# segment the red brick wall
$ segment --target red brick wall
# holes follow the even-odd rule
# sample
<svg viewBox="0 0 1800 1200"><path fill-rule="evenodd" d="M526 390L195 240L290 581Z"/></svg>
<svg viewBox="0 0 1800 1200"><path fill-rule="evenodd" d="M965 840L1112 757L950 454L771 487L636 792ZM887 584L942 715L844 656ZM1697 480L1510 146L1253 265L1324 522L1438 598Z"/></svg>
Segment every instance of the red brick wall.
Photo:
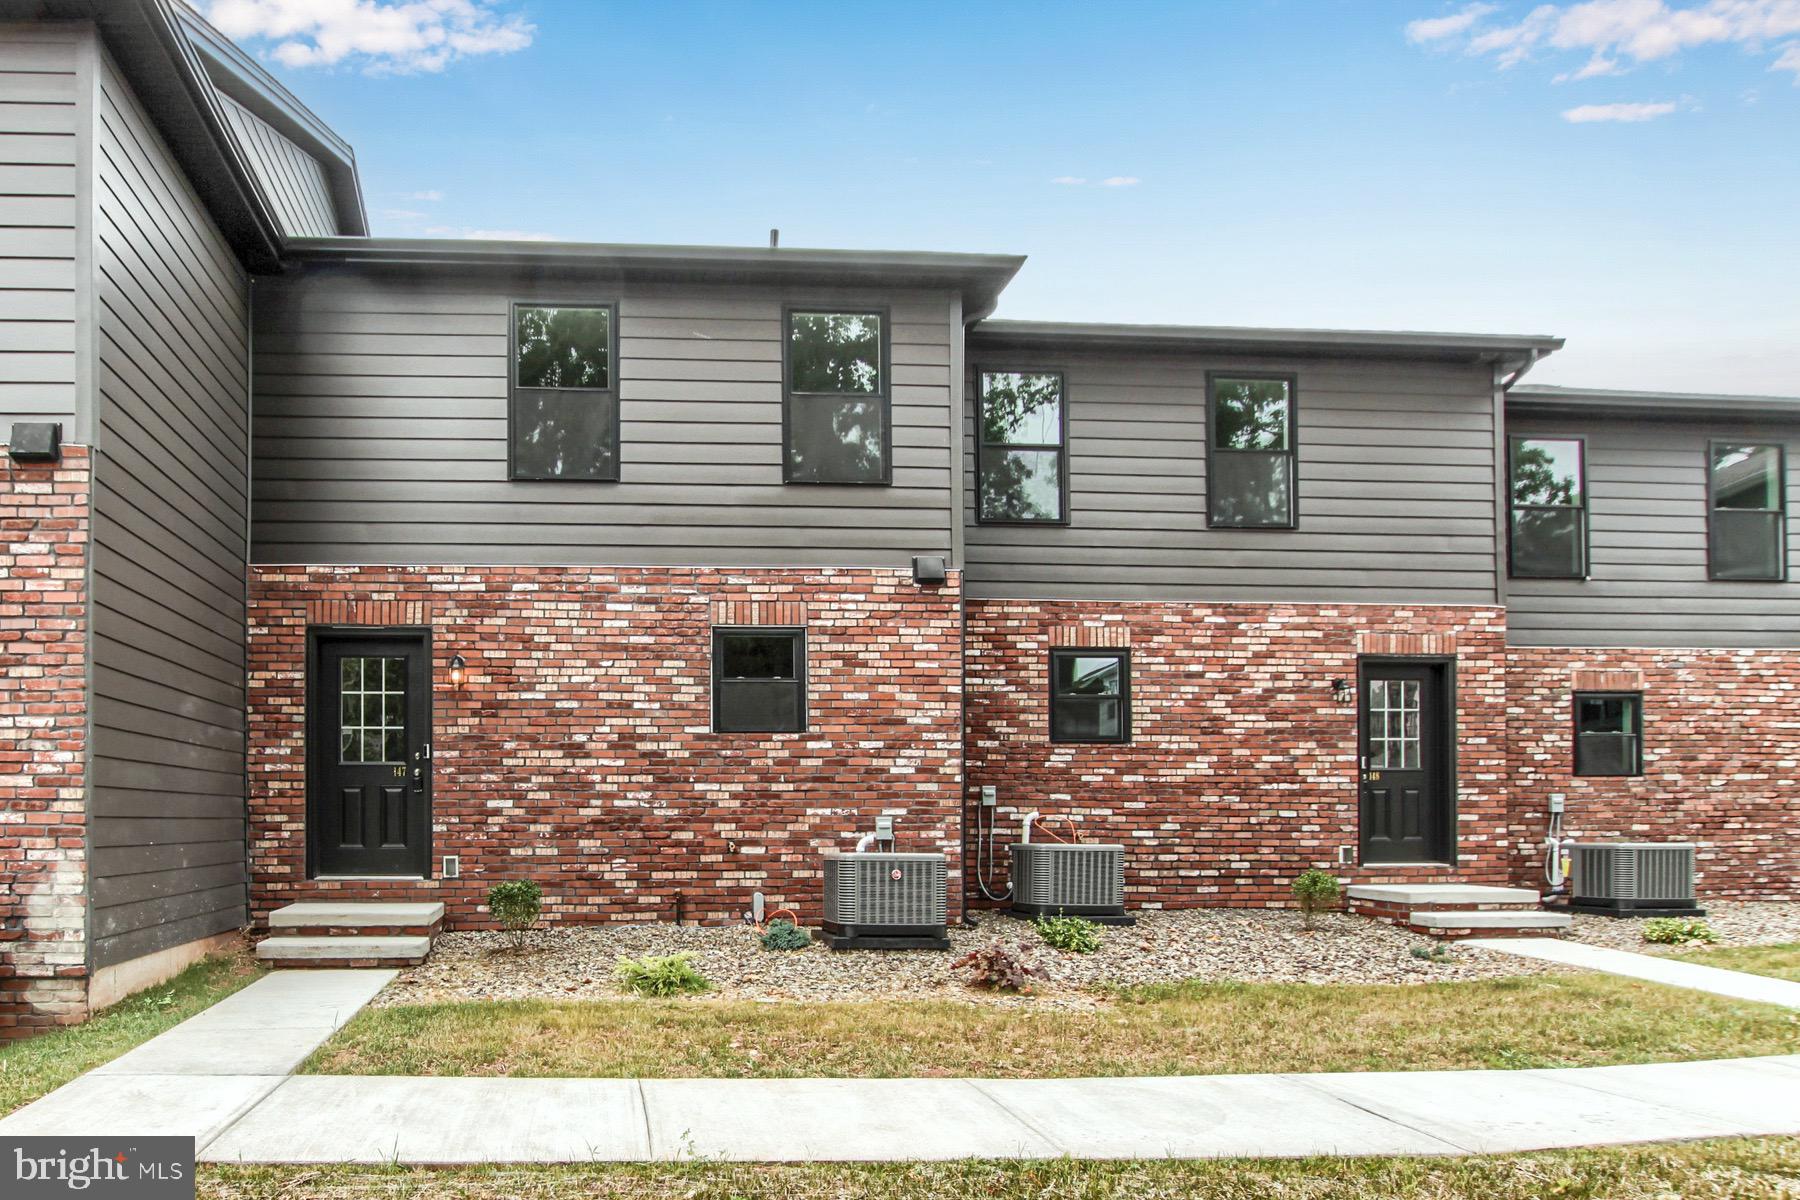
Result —
<svg viewBox="0 0 1800 1200"><path fill-rule="evenodd" d="M1127 900L1133 907L1287 904L1290 879L1309 866L1324 866L1353 881L1449 879L1440 868L1372 871L1335 867L1337 846L1358 842L1356 706L1333 700L1333 680L1356 681L1358 653L1456 655L1460 880L1505 883L1516 855L1506 785L1504 616L1499 608L970 600L967 619L968 723L966 758L970 802L985 783L998 787L1002 847L1013 839L1019 814L1035 809L1078 825L1084 839L1127 845ZM1128 745L1055 745L1048 741L1048 649L1057 646L1130 646L1133 741ZM1004 880L1004 853L993 879Z"/></svg>
<svg viewBox="0 0 1800 1200"><path fill-rule="evenodd" d="M1793 651L1633 649L1514 649L1511 653L1511 760L1519 815L1538 840L1547 820L1547 797L1555 792L1567 796L1566 833L1579 838L1696 842L1699 894L1719 898L1793 898L1800 889L1800 655ZM1574 777L1572 694L1577 690L1638 690L1643 690L1644 775L1637 777ZM1535 858L1525 868L1520 882L1541 880Z"/></svg>
<svg viewBox="0 0 1800 1200"><path fill-rule="evenodd" d="M85 916L86 598L90 464L86 447L65 447L60 464L14 464L0 445L0 932L0 1039L84 1018L86 973Z"/></svg>
<svg viewBox="0 0 1800 1200"><path fill-rule="evenodd" d="M531 877L544 887L547 919L563 922L668 920L682 894L688 919L734 921L758 891L814 920L819 914L822 849L850 848L879 812L895 815L902 849L942 849L951 856L951 910L959 914L960 649L957 576L944 587L921 587L896 570L254 567L251 582L251 827L254 913L303 897L443 899L453 927L479 923L486 888L503 879ZM430 624L434 650L434 856L461 855L462 879L398 884L308 882L305 861L304 692L306 627L322 622ZM808 626L809 732L777 735L710 734L711 625L798 619ZM455 653L468 661L465 686L451 690L445 665Z"/></svg>

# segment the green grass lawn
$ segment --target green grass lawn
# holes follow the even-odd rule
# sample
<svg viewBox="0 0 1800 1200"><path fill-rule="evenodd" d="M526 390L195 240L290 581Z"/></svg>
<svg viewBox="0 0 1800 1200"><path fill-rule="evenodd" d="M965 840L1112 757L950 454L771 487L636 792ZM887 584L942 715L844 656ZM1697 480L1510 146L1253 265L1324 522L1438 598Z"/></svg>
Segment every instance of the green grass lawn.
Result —
<svg viewBox="0 0 1800 1200"><path fill-rule="evenodd" d="M1174 984L1128 991L1096 1011L903 1000L799 1004L708 1000L530 1001L437 1004L364 1010L301 1068L321 1074L703 1077L1077 1076L1572 1066L1788 1053L1800 1046L1800 1012L1597 975L1562 974L1427 985Z"/></svg>
<svg viewBox="0 0 1800 1200"><path fill-rule="evenodd" d="M263 972L245 952L205 958L163 984L130 997L96 1015L85 1024L68 1027L0 1047L0 1114L8 1113L159 1034L255 980Z"/></svg>
<svg viewBox="0 0 1800 1200"><path fill-rule="evenodd" d="M1800 944L1768 946L1708 948L1677 955L1684 961L1800 982Z"/></svg>
<svg viewBox="0 0 1800 1200"><path fill-rule="evenodd" d="M197 1194L207 1200L330 1200L375 1197L415 1200L574 1200L591 1196L618 1200L912 1200L947 1197L993 1200L1258 1200L1368 1200L1790 1200L1800 1193L1800 1140L1796 1139L1759 1139L1468 1158L1259 1160L897 1164L817 1164L797 1165L655 1164L469 1168L201 1166Z"/></svg>

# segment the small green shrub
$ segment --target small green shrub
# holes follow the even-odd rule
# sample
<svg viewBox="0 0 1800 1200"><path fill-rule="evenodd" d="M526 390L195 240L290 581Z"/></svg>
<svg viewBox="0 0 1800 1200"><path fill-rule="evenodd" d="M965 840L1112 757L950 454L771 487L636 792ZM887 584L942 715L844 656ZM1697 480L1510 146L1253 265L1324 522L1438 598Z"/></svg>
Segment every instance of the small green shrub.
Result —
<svg viewBox="0 0 1800 1200"><path fill-rule="evenodd" d="M1021 993L1031 993L1035 979L1048 979L1048 971L1028 961L1024 945L1010 947L998 941L988 946L969 951L951 964L952 971L969 971L969 982L975 986Z"/></svg>
<svg viewBox="0 0 1800 1200"><path fill-rule="evenodd" d="M1647 921L1642 930L1643 940L1653 943L1678 945L1695 942L1714 943L1718 941L1718 936L1703 919L1695 918L1661 917Z"/></svg>
<svg viewBox="0 0 1800 1200"><path fill-rule="evenodd" d="M1455 961L1453 953L1448 945L1440 942L1428 946L1418 945L1412 946L1410 952L1413 958L1437 964L1447 964Z"/></svg>
<svg viewBox="0 0 1800 1200"><path fill-rule="evenodd" d="M1092 953L1099 949L1101 942L1099 927L1096 923L1078 915L1052 917L1040 915L1033 923L1045 943L1055 949L1077 953Z"/></svg>
<svg viewBox="0 0 1800 1200"><path fill-rule="evenodd" d="M487 905L491 915L511 938L515 948L523 948L526 933L537 923L541 913L542 895L539 884L528 880L513 880L492 885L487 896Z"/></svg>
<svg viewBox="0 0 1800 1200"><path fill-rule="evenodd" d="M792 950L803 949L809 946L812 940L810 935L785 918L778 918L769 922L766 930L761 937L761 943L764 948L770 950Z"/></svg>
<svg viewBox="0 0 1800 1200"><path fill-rule="evenodd" d="M707 991L711 986L702 973L691 964L691 954L685 952L667 956L647 956L637 959L620 957L615 968L615 978L628 990L651 996L666 996Z"/></svg>
<svg viewBox="0 0 1800 1200"><path fill-rule="evenodd" d="M1294 879L1290 890L1297 900L1302 911L1304 927L1309 930L1314 929L1316 913L1336 905L1341 890L1337 879L1326 871L1315 868L1304 872Z"/></svg>

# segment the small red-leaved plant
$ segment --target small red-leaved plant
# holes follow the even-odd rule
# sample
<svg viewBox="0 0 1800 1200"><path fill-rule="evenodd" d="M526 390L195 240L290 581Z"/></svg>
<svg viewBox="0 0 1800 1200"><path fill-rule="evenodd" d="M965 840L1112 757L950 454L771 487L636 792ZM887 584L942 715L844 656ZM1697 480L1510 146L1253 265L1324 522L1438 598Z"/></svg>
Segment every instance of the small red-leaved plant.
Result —
<svg viewBox="0 0 1800 1200"><path fill-rule="evenodd" d="M1032 980L1048 980L1048 971L1028 961L1024 945L1009 946L999 941L987 946L969 951L951 964L951 970L967 970L971 985L1021 993L1030 993L1033 989Z"/></svg>

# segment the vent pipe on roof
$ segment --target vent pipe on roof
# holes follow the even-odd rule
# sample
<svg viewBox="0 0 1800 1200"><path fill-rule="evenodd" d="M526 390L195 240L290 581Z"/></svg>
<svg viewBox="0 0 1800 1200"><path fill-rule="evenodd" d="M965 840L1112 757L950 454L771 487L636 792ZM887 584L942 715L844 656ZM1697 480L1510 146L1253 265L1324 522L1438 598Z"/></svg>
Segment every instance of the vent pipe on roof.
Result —
<svg viewBox="0 0 1800 1200"><path fill-rule="evenodd" d="M769 249L777 249L779 245L779 238L780 232L778 228L771 228L769 232Z"/></svg>

